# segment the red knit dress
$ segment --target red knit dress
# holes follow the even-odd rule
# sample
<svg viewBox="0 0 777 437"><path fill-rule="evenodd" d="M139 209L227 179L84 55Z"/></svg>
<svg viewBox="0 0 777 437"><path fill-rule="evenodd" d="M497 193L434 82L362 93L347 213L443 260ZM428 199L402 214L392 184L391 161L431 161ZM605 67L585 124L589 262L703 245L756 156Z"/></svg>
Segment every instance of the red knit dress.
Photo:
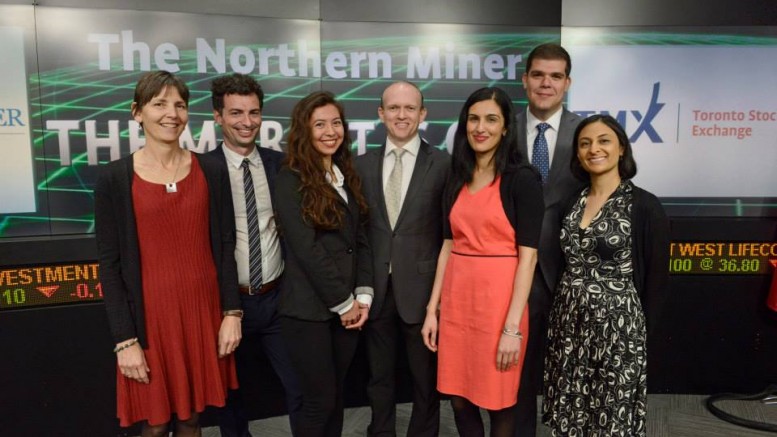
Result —
<svg viewBox="0 0 777 437"><path fill-rule="evenodd" d="M453 238L452 252L446 265L441 296L438 349L438 389L441 393L460 396L480 407L492 410L504 409L516 403L528 335L529 318L527 305L522 316L519 329L523 336L518 365L503 372L497 370L496 359L498 346L513 293L513 287L518 260L515 232L504 211L500 196L500 177L495 182L474 193L463 187L450 213L450 221Z"/></svg>
<svg viewBox="0 0 777 437"><path fill-rule="evenodd" d="M196 159L192 159L191 172L177 186L177 193L167 193L163 184L150 183L134 175L132 191L139 244L148 348L143 351L150 370L148 385L126 378L117 370L117 409L121 427L146 419L151 426L168 422L174 413L181 421L190 418L193 411L200 412L208 405L224 406L227 388L237 388L233 354L219 360L217 347L218 333L222 319L218 279L210 247L209 224L209 194L206 180Z"/></svg>

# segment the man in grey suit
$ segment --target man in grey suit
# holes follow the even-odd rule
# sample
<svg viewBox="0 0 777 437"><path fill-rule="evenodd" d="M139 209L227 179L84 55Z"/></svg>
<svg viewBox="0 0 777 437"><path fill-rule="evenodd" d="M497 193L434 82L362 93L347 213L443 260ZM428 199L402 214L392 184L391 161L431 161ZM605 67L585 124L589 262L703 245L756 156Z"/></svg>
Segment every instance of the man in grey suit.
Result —
<svg viewBox="0 0 777 437"><path fill-rule="evenodd" d="M439 431L439 396L436 390L436 356L423 345L421 329L434 280L437 259L442 243L442 222L441 199L450 163L449 155L431 146L419 137L418 130L426 115L422 94L415 84L401 81L392 84L384 90L377 112L387 131L387 140L382 147L370 150L356 159L356 167L362 179L363 192L370 206L369 238L373 253L374 281L374 299L370 310L369 321L365 326L366 344L371 375L368 385L368 394L372 410L372 419L368 429L369 436L395 436L395 371L399 344L406 348L413 385L413 408L407 436L436 436Z"/></svg>
<svg viewBox="0 0 777 437"><path fill-rule="evenodd" d="M543 366L548 315L557 281L561 273L559 240L560 232L560 219L556 210L563 201L582 187L582 183L572 176L569 163L573 152L573 134L581 118L565 109L562 104L564 97L570 86L571 59L566 50L558 44L545 44L535 47L528 57L522 80L527 96L528 104L527 109L517 115L518 140L521 151L540 172L543 178L545 212L538 251L538 261L529 298L530 318L530 331L518 397L515 436L536 436L537 403L536 398L542 386Z"/></svg>

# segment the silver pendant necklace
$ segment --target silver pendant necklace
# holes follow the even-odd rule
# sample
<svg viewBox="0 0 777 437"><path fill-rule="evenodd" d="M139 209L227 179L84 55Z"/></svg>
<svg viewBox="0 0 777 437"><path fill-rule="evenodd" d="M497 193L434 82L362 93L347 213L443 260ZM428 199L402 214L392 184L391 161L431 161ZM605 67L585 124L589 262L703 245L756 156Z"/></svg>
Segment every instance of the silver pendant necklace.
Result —
<svg viewBox="0 0 777 437"><path fill-rule="evenodd" d="M183 153L179 151L178 155L178 159L172 179L169 183L164 183L166 193L169 194L177 193L177 185L176 180L178 172L180 168L181 162L183 158ZM162 172L166 171L161 161L154 156L150 156L148 157L154 159L159 166L159 167Z"/></svg>
<svg viewBox="0 0 777 437"><path fill-rule="evenodd" d="M182 158L179 153L179 157L173 177L170 183L166 183L165 185L166 193L170 194L178 192L177 191L177 185L176 180L177 174L181 164Z"/></svg>

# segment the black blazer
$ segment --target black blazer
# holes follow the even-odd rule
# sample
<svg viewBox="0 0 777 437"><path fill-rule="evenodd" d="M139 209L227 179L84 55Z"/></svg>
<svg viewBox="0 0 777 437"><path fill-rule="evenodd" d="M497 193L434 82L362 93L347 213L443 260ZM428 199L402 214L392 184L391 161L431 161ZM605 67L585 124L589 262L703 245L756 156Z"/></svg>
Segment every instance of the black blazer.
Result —
<svg viewBox="0 0 777 437"><path fill-rule="evenodd" d="M111 333L116 343L137 337L143 347L147 348L138 238L132 198L133 164L133 154L122 159L102 166L94 191L95 207L96 240L98 245L100 276ZM211 158L193 153L192 157L198 161L207 181L209 196L210 238L212 254L217 271L220 290L222 310L240 309L238 289L236 265L234 257L235 241L234 215L228 174L224 168Z"/></svg>
<svg viewBox="0 0 777 437"><path fill-rule="evenodd" d="M362 179L362 188L370 209L369 240L373 255L374 285L374 299L370 311L372 317L379 315L387 292L390 262L392 267L391 280L398 313L405 323L416 324L423 322L436 271L437 260L442 243L442 194L450 167L450 156L422 141L405 198L394 229L390 225L386 208L383 186L383 164L386 145L370 150L355 159L355 166Z"/></svg>
<svg viewBox="0 0 777 437"><path fill-rule="evenodd" d="M347 187L349 202L340 201L339 205L344 211L344 224L342 228L333 230L316 229L304 221L301 210L301 181L298 174L284 166L277 175L275 187L275 209L285 248L286 259L279 313L284 316L311 321L326 321L338 315L329 310L352 298L356 287L372 287L372 276L371 253L367 238L365 226L366 218L361 213L354 197Z"/></svg>
<svg viewBox="0 0 777 437"><path fill-rule="evenodd" d="M281 152L267 148L257 147L257 150L260 156L266 176L271 197L274 196L274 189L276 176L281 167L285 155ZM224 147L222 142L216 149L207 153L207 155L217 159L226 166L227 163L226 158L222 149Z"/></svg>

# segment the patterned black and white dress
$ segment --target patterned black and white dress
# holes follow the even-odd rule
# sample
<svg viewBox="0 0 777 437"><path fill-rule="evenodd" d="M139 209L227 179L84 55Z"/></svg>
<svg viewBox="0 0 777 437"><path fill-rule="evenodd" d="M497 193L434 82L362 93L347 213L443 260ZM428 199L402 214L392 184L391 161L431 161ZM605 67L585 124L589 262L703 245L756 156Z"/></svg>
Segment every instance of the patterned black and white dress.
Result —
<svg viewBox="0 0 777 437"><path fill-rule="evenodd" d="M586 228L579 228L589 189L584 190L563 221L560 240L566 263L566 268L556 292L550 317L548 335L548 350L545 360L544 381L543 420L552 430L553 436L645 436L647 390L646 379L646 328L645 317L633 279L631 223L630 215L633 197L633 184L629 181L623 181Z"/></svg>

